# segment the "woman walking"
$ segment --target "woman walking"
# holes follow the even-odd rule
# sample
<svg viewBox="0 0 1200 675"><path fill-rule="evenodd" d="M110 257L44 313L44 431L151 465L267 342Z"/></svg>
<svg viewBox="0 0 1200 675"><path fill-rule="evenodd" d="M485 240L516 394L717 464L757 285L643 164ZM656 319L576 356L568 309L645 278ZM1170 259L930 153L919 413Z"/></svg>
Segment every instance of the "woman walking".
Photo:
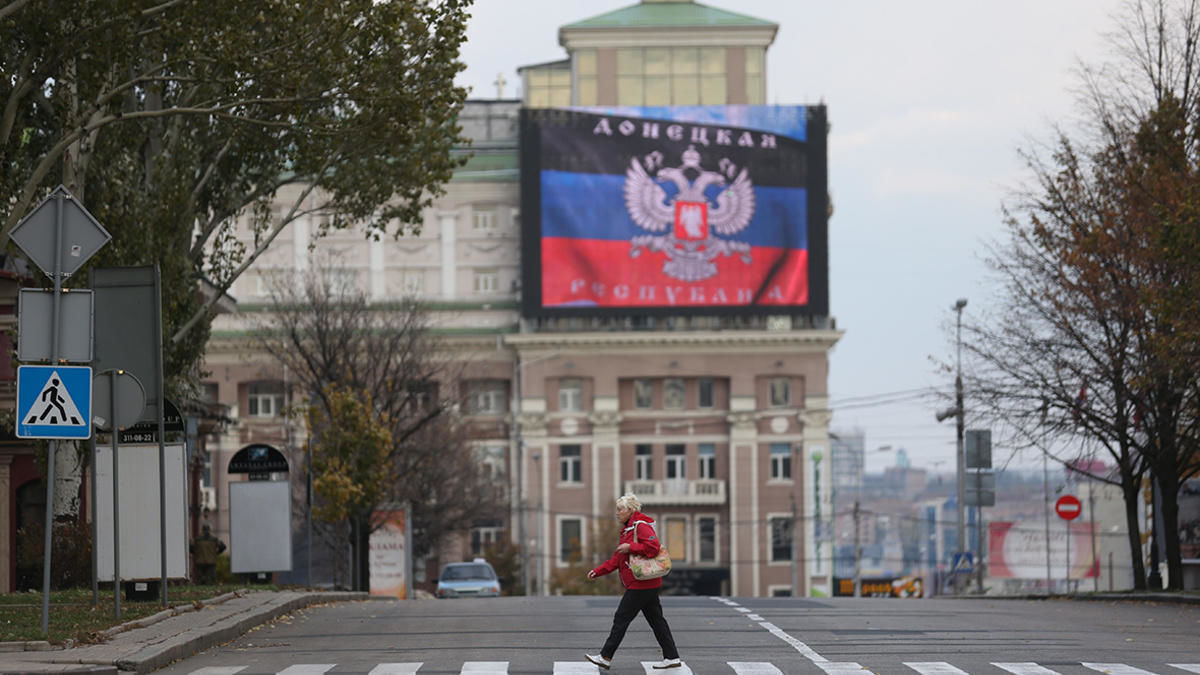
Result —
<svg viewBox="0 0 1200 675"><path fill-rule="evenodd" d="M599 654L585 654L587 660L604 669L610 669L612 659L621 642L630 623L640 611L645 616L662 650L663 660L653 665L655 669L679 668L681 663L670 629L663 615L659 594L662 584L661 578L639 580L635 578L629 564L630 553L652 558L659 554L660 544L653 527L653 519L641 513L641 503L635 495L627 493L616 501L616 517L623 527L616 550L612 557L587 573L590 580L617 570L626 590L615 613L610 634Z"/></svg>

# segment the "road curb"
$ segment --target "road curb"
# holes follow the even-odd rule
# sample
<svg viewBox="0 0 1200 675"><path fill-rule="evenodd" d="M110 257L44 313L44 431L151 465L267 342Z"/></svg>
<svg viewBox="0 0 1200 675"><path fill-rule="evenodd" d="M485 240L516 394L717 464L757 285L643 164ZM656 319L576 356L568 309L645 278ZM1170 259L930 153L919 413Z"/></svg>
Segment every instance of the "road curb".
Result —
<svg viewBox="0 0 1200 675"><path fill-rule="evenodd" d="M953 595L935 596L940 599L979 600L1059 600L1082 601L1123 602L1140 602L1172 604L1200 605L1200 595L1192 595L1184 593L1117 593L1061 594L975 595L951 596Z"/></svg>
<svg viewBox="0 0 1200 675"><path fill-rule="evenodd" d="M368 596L364 593L310 593L291 598L275 598L252 610L219 621L205 631L191 631L196 634L185 634L168 638L162 643L142 648L117 660L113 663L119 670L140 673L148 673L172 662L192 655L197 652L231 640L245 633L255 626L295 610L320 603L364 600Z"/></svg>

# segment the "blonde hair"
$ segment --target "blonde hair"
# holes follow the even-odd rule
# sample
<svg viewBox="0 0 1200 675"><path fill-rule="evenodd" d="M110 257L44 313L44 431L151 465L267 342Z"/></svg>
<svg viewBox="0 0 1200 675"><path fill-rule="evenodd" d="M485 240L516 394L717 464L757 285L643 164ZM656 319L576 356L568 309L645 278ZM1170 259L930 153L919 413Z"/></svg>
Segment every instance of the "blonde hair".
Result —
<svg viewBox="0 0 1200 675"><path fill-rule="evenodd" d="M640 511L642 506L640 499L632 493L627 493L616 500L616 505L618 509L630 509L634 511Z"/></svg>

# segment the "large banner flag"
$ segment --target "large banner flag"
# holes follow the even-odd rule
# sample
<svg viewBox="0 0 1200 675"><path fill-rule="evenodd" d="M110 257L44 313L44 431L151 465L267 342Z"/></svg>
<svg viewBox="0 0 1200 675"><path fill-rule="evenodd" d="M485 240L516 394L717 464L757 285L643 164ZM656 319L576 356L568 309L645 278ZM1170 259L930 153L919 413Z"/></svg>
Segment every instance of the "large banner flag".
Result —
<svg viewBox="0 0 1200 675"><path fill-rule="evenodd" d="M529 110L523 128L523 213L538 215L533 240L527 240L524 253L539 260L540 277L525 280L536 284L542 310L595 308L709 311L713 309L780 311L783 307L826 312L824 297L824 115L818 165L813 167L814 148L809 142L810 110L802 107L724 106L720 107ZM812 240L814 167L819 174L819 211L821 247L819 303L813 304Z"/></svg>

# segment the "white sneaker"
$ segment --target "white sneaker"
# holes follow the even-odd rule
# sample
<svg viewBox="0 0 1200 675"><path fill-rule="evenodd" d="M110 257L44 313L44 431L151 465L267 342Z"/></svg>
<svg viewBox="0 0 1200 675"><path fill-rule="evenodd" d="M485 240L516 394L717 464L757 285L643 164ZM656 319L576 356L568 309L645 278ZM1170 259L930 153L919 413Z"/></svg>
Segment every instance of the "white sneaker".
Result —
<svg viewBox="0 0 1200 675"><path fill-rule="evenodd" d="M664 669L679 668L682 664L680 658L676 658L672 659L665 659L657 663L653 664L652 669Z"/></svg>
<svg viewBox="0 0 1200 675"><path fill-rule="evenodd" d="M606 670L611 667L611 661L601 655L585 654L585 658L592 663ZM678 666L678 661L675 662Z"/></svg>

